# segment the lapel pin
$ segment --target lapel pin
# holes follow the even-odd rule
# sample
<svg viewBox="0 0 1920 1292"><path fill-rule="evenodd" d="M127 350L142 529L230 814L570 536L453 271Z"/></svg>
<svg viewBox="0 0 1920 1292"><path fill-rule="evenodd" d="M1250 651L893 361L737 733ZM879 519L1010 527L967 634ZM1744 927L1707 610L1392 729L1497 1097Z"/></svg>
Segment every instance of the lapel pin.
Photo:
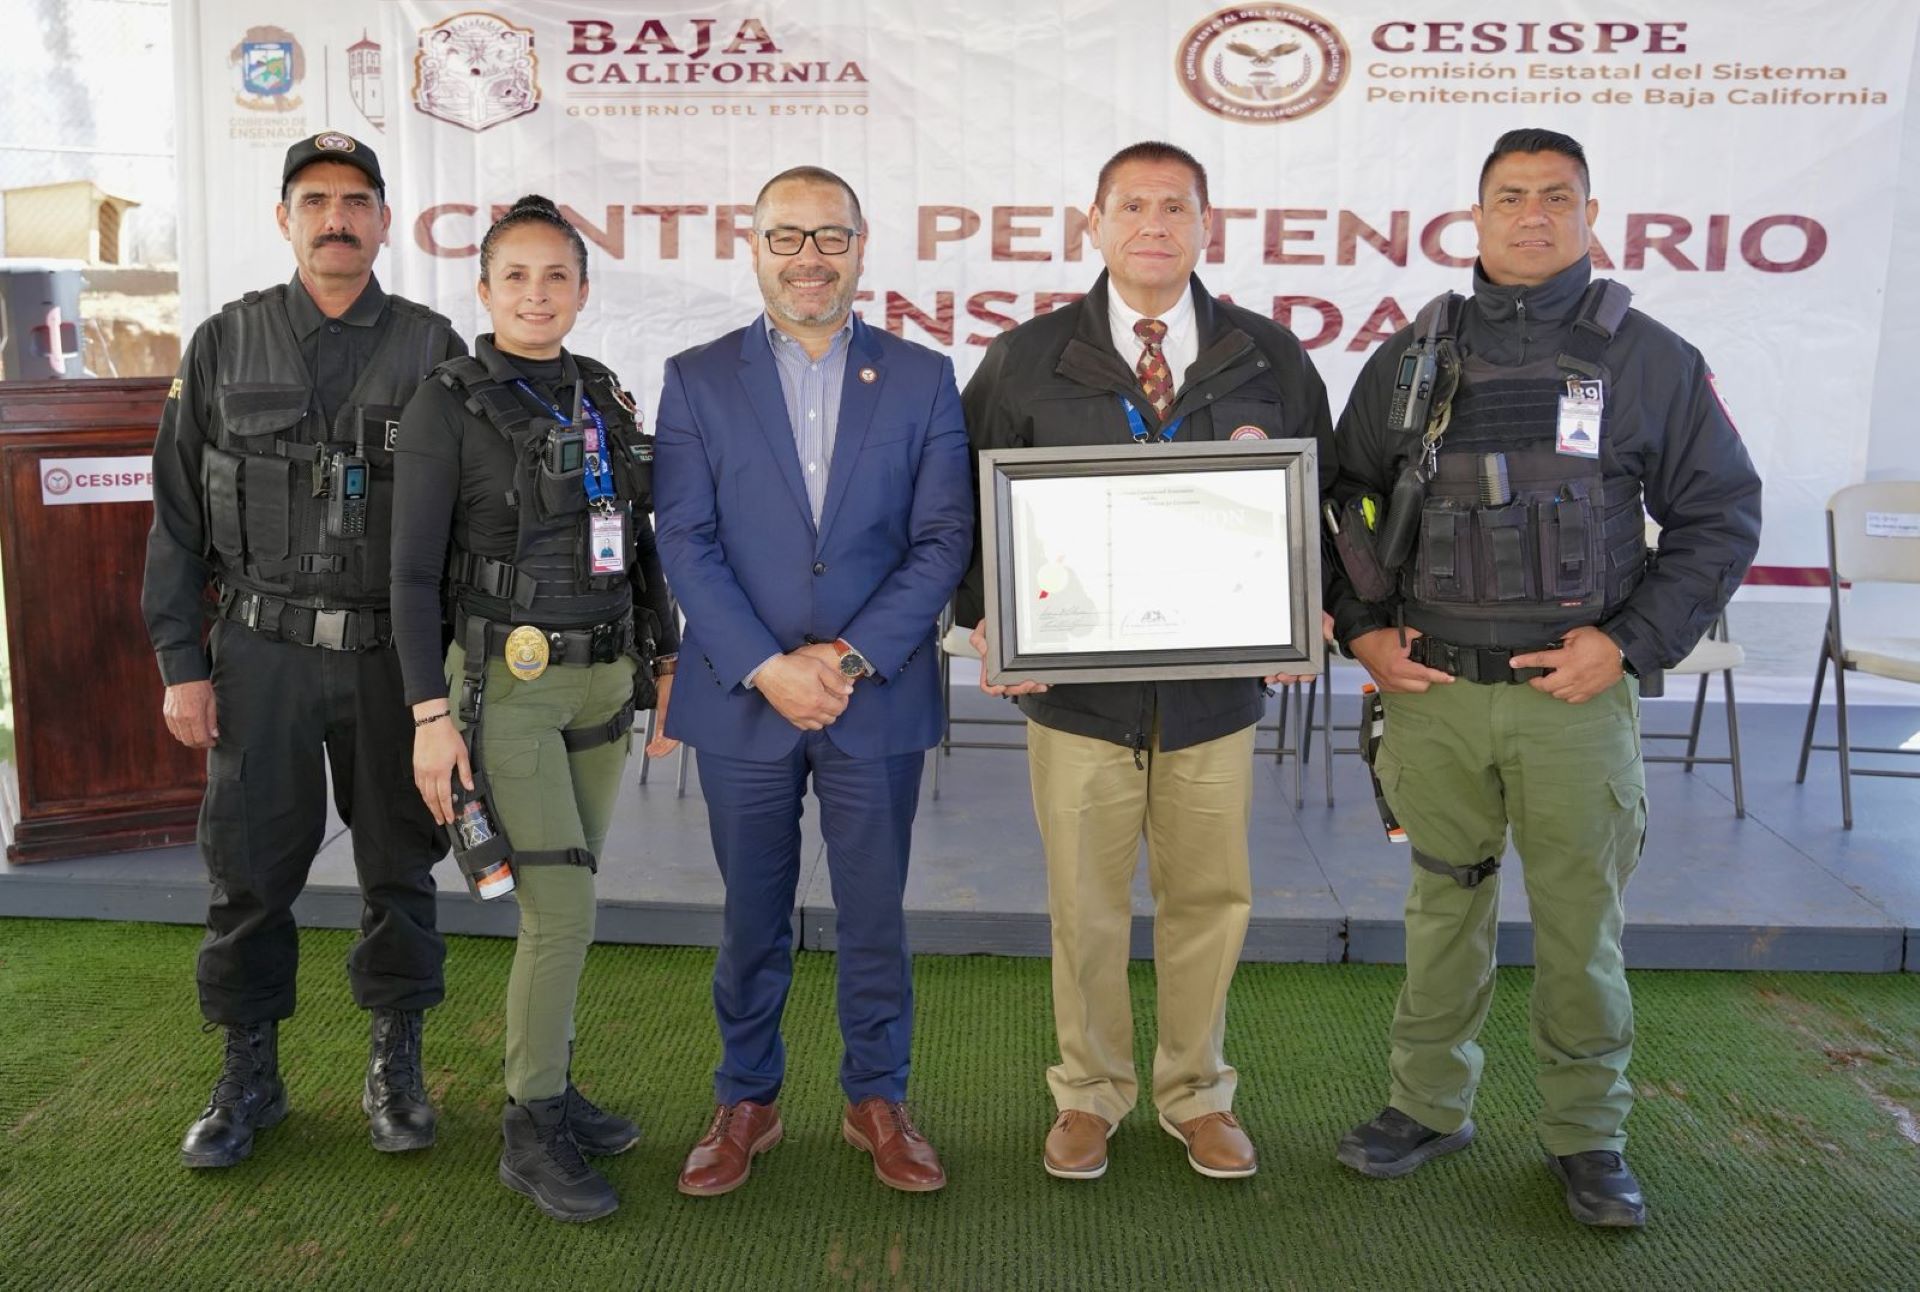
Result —
<svg viewBox="0 0 1920 1292"><path fill-rule="evenodd" d="M871 367L863 367L858 374L860 380L864 383L871 384L877 381L878 377L877 371Z"/></svg>

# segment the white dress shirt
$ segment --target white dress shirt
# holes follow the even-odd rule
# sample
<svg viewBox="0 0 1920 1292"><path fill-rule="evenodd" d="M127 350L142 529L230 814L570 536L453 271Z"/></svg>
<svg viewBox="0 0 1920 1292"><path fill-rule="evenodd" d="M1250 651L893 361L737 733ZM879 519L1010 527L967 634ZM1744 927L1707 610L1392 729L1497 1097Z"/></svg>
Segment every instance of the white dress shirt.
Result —
<svg viewBox="0 0 1920 1292"><path fill-rule="evenodd" d="M1168 326L1161 347L1177 393L1185 384L1186 370L1197 359L1199 344L1192 293L1190 289L1182 294L1174 307L1157 318ZM1144 343L1134 332L1134 323L1147 316L1132 309L1109 280L1108 293L1111 335L1115 349L1131 370L1137 371L1139 360L1145 348Z"/></svg>

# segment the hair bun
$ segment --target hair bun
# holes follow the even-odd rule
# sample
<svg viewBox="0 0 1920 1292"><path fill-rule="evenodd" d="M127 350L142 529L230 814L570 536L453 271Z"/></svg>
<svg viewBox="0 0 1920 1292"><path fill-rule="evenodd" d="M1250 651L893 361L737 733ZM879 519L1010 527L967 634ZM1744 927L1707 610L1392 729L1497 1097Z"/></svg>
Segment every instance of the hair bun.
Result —
<svg viewBox="0 0 1920 1292"><path fill-rule="evenodd" d="M510 213L517 213L525 211L537 211L558 217L560 213L555 203L547 197L537 194L528 194L515 201Z"/></svg>

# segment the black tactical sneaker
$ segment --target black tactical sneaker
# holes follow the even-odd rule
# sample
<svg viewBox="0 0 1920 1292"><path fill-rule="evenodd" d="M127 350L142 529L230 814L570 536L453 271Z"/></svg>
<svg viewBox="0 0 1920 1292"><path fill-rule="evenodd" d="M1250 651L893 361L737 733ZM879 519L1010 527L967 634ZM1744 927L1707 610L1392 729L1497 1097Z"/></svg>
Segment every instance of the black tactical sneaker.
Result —
<svg viewBox="0 0 1920 1292"><path fill-rule="evenodd" d="M1548 1164L1563 1183L1565 1199L1569 1210L1575 1219L1588 1226L1636 1228L1646 1224L1646 1211L1642 1187L1620 1152L1606 1150L1596 1150L1563 1156L1548 1155Z"/></svg>
<svg viewBox="0 0 1920 1292"><path fill-rule="evenodd" d="M236 1164L250 1155L255 1132L278 1124L288 1113L287 1095L277 1068L277 1021L225 1027L225 1050L222 1068L206 1107L187 1132L180 1147L180 1161L188 1168L225 1168Z"/></svg>
<svg viewBox="0 0 1920 1292"><path fill-rule="evenodd" d="M1431 1129L1398 1109L1388 1106L1371 1120L1353 1128L1340 1141L1336 1156L1339 1162L1360 1173L1374 1178L1395 1178L1409 1174L1431 1159L1465 1148L1473 1139L1476 1130L1470 1120L1450 1134Z"/></svg>
<svg viewBox="0 0 1920 1292"><path fill-rule="evenodd" d="M618 1197L610 1183L585 1162L566 1122L568 1098L564 1095L517 1104L510 1101L503 1114L502 1128L505 1142L498 1169L500 1181L514 1191L527 1195L548 1216L564 1222L586 1222L608 1215L618 1207Z"/></svg>
<svg viewBox="0 0 1920 1292"><path fill-rule="evenodd" d="M631 1149L640 1139L640 1129L633 1121L600 1108L589 1099L569 1080L564 1096L566 1124L581 1152L590 1156L613 1156Z"/></svg>

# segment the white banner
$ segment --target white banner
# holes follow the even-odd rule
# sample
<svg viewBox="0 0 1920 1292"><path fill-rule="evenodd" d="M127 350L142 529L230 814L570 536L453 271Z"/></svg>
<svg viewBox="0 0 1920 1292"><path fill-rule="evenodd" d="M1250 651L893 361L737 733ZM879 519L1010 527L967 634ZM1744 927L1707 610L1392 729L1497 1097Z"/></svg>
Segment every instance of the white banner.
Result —
<svg viewBox="0 0 1920 1292"><path fill-rule="evenodd" d="M963 381L996 333L1086 289L1100 267L1083 222L1101 161L1143 137L1179 142L1209 166L1217 236L1199 271L1211 289L1287 322L1310 348L1338 409L1363 359L1437 291L1466 288L1475 242L1468 214L1480 162L1497 134L1523 124L1565 130L1587 145L1600 210L1595 261L1635 290L1636 304L1701 347L1767 484L1763 566L1824 567L1823 501L1863 474L1904 115L1920 5L1862 0L1843 23L1815 0L1618 0L1601 11L1572 0L1298 5L997 0L942 7L821 1L626 4L529 0L477 9L458 0L346 0L324 7L269 0L182 3L183 306L186 319L292 271L270 220L286 143L331 127L362 137L380 153L395 218L381 272L389 287L446 311L468 336L485 325L473 293L478 242L494 210L537 191L567 207L590 242L593 297L572 344L612 364L650 406L665 357L749 320L760 306L748 259L749 204L766 176L800 162L828 165L856 186L872 230L861 311L869 321L952 354Z"/></svg>

